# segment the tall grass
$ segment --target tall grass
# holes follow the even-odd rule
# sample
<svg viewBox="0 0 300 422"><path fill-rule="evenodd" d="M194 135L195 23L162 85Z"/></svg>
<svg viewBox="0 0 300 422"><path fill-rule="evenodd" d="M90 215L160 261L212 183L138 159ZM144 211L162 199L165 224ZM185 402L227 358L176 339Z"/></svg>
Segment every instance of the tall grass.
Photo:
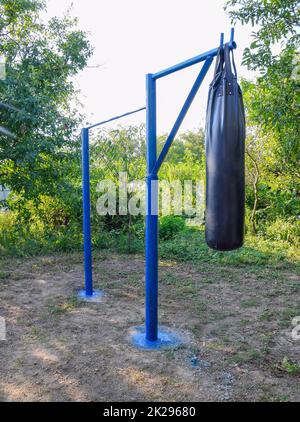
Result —
<svg viewBox="0 0 300 422"><path fill-rule="evenodd" d="M218 252L210 249L206 246L203 226L199 227L188 227L176 218L161 219L160 228L162 233L160 237L159 248L160 258L207 263L216 263L224 265L256 265L283 264L287 262L300 264L300 250L296 237L294 242L274 236L274 231L272 231L272 239L268 239L260 235L253 235L249 232L246 236L243 248L230 252ZM82 226L74 224L52 228L45 225L40 219L34 219L26 224L21 224L16 214L9 212L0 212L0 256L29 256L43 254L65 252L82 251ZM128 234L120 230L107 231L102 227L96 227L93 231L92 239L94 249L107 249L123 253L128 253ZM144 239L143 230L139 230L137 235L131 236L130 251L134 253L144 253Z"/></svg>

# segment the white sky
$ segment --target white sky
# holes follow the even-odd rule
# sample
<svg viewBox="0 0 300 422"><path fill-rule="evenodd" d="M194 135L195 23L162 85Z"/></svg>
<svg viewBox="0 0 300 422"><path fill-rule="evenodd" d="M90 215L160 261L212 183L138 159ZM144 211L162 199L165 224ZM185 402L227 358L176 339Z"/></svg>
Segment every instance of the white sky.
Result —
<svg viewBox="0 0 300 422"><path fill-rule="evenodd" d="M229 37L231 24L229 19L223 10L223 0L64 0L48 0L48 11L50 16L55 15L61 16L72 2L73 6L71 14L79 19L79 28L88 31L90 40L94 48L94 54L89 63L90 66L101 65L101 68L87 68L76 77L76 88L81 90L80 98L84 105L84 112L89 122L96 122L145 105L145 74L158 71L218 46L221 32L225 32L225 40ZM158 133L164 133L171 128L199 70L200 64L164 78L158 82ZM180 130L196 129L204 123L208 86L211 80L214 64L209 72ZM238 47L235 53L239 76L251 76L247 69L240 66L243 50L251 41L251 28L237 26L235 37ZM137 124L145 121L145 113L141 112L133 117L125 118L118 122L122 124Z"/></svg>

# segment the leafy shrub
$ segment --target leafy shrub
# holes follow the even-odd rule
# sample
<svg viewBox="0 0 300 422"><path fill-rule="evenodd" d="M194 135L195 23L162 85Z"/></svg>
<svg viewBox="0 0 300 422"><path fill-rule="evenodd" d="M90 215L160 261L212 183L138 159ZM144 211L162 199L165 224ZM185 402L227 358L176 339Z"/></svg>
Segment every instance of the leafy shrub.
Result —
<svg viewBox="0 0 300 422"><path fill-rule="evenodd" d="M196 263L201 262L202 264L214 262L217 264L233 266L255 265L259 266L273 264L279 264L283 265L287 261L295 263L299 263L299 248L283 240L272 241L261 236L248 234L245 239L244 247L233 251L221 252L212 250L206 245L204 229L194 227L192 228L187 228L182 232L179 233L172 239L161 241L159 245L160 257L166 259L174 259L187 262L192 261Z"/></svg>
<svg viewBox="0 0 300 422"><path fill-rule="evenodd" d="M266 235L269 239L274 240L283 240L295 245L300 244L300 221L295 219L288 219L284 220L284 219L279 218L266 226Z"/></svg>
<svg viewBox="0 0 300 422"><path fill-rule="evenodd" d="M24 256L55 252L69 252L77 250L82 247L82 237L81 228L77 225L62 225L54 227L48 226L46 222L36 216L32 217L29 221L20 220L20 215L16 212L7 211L5 212L0 212L0 255L13 255Z"/></svg>
<svg viewBox="0 0 300 422"><path fill-rule="evenodd" d="M174 236L185 229L185 221L182 217L176 216L165 216L160 218L159 223L159 237L164 240L170 239L174 238Z"/></svg>

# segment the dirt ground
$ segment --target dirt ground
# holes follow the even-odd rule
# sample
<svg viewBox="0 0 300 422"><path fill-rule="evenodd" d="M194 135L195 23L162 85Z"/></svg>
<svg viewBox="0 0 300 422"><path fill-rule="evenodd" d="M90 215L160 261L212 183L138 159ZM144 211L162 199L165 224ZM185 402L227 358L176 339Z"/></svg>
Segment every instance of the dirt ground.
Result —
<svg viewBox="0 0 300 422"><path fill-rule="evenodd" d="M107 252L96 254L94 262L95 285L104 289L107 295L98 303L77 302L75 291L83 286L82 256L78 254L22 259L8 259L0 262L0 316L5 317L7 326L7 340L0 342L0 401L300 401L299 379L300 342L291 338L293 316L300 315L300 279L291 266L256 267L238 266L224 267L213 264L189 264L164 261L160 263L160 323L182 333L187 343L175 350L145 351L134 348L128 340L128 329L144 323L144 262L141 256L115 255Z"/></svg>

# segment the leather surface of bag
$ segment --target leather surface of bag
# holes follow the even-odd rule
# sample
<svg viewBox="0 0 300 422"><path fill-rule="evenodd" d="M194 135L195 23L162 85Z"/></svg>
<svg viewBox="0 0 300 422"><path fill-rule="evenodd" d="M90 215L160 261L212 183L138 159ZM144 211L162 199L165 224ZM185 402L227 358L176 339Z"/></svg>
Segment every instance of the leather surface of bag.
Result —
<svg viewBox="0 0 300 422"><path fill-rule="evenodd" d="M237 75L232 52L226 43L225 48L220 48L217 60L214 78L210 86L207 110L206 125L206 212L205 226L206 240L208 246L216 250L225 251L237 249L243 245L244 233L245 193L245 116L242 93L237 81Z"/></svg>

